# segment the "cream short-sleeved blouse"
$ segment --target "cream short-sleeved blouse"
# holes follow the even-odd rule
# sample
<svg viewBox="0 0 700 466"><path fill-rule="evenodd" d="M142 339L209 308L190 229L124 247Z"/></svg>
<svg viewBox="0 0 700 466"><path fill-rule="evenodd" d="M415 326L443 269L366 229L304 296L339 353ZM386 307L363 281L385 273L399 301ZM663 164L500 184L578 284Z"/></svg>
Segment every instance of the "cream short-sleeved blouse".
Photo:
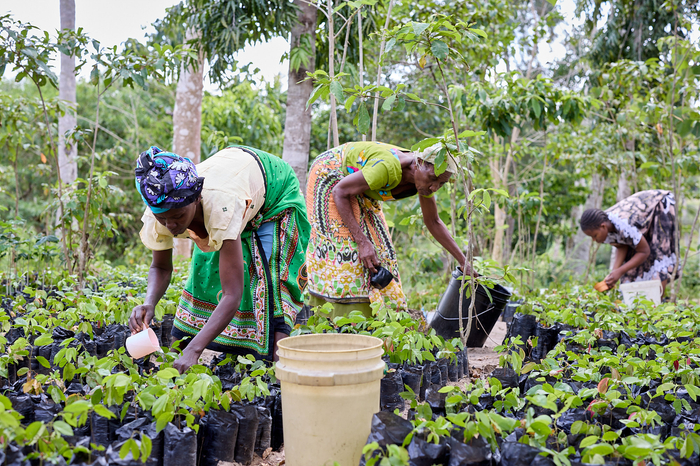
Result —
<svg viewBox="0 0 700 466"><path fill-rule="evenodd" d="M251 154L239 148L228 148L218 152L197 166L198 175L205 178L202 193L202 203L205 227L208 234L208 238L200 239L190 230L176 237L193 239L204 252L218 251L227 239L234 240L238 238L248 223L262 208L265 198L265 181L261 166ZM140 237L144 245L151 250L165 250L173 248L173 236L166 227L157 221L149 207L142 216L143 226L140 232Z"/></svg>

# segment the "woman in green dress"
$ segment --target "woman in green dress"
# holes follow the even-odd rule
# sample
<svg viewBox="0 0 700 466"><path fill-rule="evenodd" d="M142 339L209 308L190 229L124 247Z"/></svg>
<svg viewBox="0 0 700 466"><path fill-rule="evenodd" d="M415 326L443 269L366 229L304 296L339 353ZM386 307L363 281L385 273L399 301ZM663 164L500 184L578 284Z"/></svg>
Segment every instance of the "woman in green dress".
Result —
<svg viewBox="0 0 700 466"><path fill-rule="evenodd" d="M169 285L173 268L172 258L173 238L191 238L195 243L189 276L175 315L173 335L186 346L174 367L183 372L196 363L205 348L232 354L252 354L259 358L274 359L277 341L289 335L297 314L303 304L303 292L306 286L305 252L310 229L298 181L291 167L279 158L259 150L241 146L224 149L196 166L188 159L153 147L139 156L136 169L136 186L147 207L142 219L144 224L140 236L145 246L152 250L152 262L148 277L148 287L144 304L134 308L129 323L132 332L137 332L150 324L156 305Z"/></svg>

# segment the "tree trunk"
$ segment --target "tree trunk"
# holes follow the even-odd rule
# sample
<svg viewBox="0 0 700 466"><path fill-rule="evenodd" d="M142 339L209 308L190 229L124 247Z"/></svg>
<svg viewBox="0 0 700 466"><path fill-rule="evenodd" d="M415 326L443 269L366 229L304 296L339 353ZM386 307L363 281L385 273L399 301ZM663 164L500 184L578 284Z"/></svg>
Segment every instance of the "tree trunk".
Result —
<svg viewBox="0 0 700 466"><path fill-rule="evenodd" d="M507 213L504 207L494 202L494 216L495 228L492 253L492 259L501 265L504 265L504 259L509 256L504 254L504 243L505 231L507 227ZM500 169L500 157L496 157L490 160L491 175L495 188L508 191L507 183L508 175L512 161L512 145L511 143L506 159L503 170Z"/></svg>
<svg viewBox="0 0 700 466"><path fill-rule="evenodd" d="M327 0L328 37L329 51L329 62L328 66L329 70L329 77L332 81L335 76L335 38L336 40L334 20L335 8L335 0ZM333 147L337 147L340 145L339 140L339 136L337 116L337 104L335 96L332 92L330 95L330 127L332 134Z"/></svg>
<svg viewBox="0 0 700 466"><path fill-rule="evenodd" d="M203 56L200 52L197 68L188 67L181 70L176 89L176 100L173 112L173 152L181 156L189 157L194 163L199 163L201 148L201 117L203 90L203 76L202 72L204 61ZM174 252L175 256L191 257L191 240L175 239L174 244ZM186 40L196 39L196 32L188 30L186 34Z"/></svg>
<svg viewBox="0 0 700 466"><path fill-rule="evenodd" d="M619 202L629 197L632 193L630 181L630 173L624 166L620 173L618 180L618 187L616 197L616 201ZM615 262L615 257L617 250L616 248L611 248L611 254L610 265L611 269Z"/></svg>
<svg viewBox="0 0 700 466"><path fill-rule="evenodd" d="M66 141L65 133L76 127L76 116L75 112L76 100L75 58L61 53L60 60L59 99L69 104L71 108L67 110L63 116L59 116L58 123L58 134L59 138L58 151L58 163L62 182L68 184L72 183L76 180L78 171L77 162L77 146ZM60 0L60 24L61 30L75 30L75 0Z"/></svg>
<svg viewBox="0 0 700 466"><path fill-rule="evenodd" d="M386 44L386 35L389 28L394 0L390 0L388 8L387 15L384 27L382 31L382 39L380 45L380 50L377 62L377 74L376 85L381 86L382 64L381 62L383 57ZM371 140L376 142L377 132L377 126L379 107L379 91L377 90L374 96L374 102L371 132Z"/></svg>
<svg viewBox="0 0 700 466"><path fill-rule="evenodd" d="M591 239L582 232L578 226L580 217L585 210L592 208L601 208L603 199L603 195L605 184L605 180L601 174L593 173L591 180L591 193L588 197L584 205L573 209L573 214L574 222L577 227L573 242L573 247L571 251L570 270L573 270L574 275L581 276L585 274L590 255Z"/></svg>
<svg viewBox="0 0 700 466"><path fill-rule="evenodd" d="M315 31L317 20L317 7L303 0L294 0L294 4L298 7L298 24L292 29L291 36L290 50L300 46L303 37L308 35L311 48L309 62L301 64L298 69L293 69L291 61L288 76L288 86L284 135L283 160L289 163L294 170L299 181L302 194L306 195L306 179L309 159L311 128L312 115L311 110L306 108L306 104L313 90L313 80L305 80L307 73L315 71Z"/></svg>

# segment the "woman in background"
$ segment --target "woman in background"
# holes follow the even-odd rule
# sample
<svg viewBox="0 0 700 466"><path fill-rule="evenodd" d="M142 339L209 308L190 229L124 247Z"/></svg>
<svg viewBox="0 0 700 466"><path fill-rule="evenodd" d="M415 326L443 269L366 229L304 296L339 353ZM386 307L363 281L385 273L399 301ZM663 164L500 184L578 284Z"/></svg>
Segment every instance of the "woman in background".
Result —
<svg viewBox="0 0 700 466"><path fill-rule="evenodd" d="M609 288L619 281L625 283L658 279L662 282L664 290L677 266L675 227L675 199L672 192L661 190L649 190L637 193L619 202L605 211L598 209L589 209L584 212L580 220L580 225L583 232L599 243L610 244L616 248L615 259L611 273L604 279ZM680 266L675 276L680 278Z"/></svg>

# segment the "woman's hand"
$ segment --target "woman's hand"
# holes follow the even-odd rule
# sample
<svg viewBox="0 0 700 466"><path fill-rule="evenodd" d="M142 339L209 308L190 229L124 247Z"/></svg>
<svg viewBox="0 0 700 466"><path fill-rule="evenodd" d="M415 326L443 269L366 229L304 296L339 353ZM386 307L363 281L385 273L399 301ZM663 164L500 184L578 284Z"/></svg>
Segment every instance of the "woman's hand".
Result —
<svg viewBox="0 0 700 466"><path fill-rule="evenodd" d="M178 359L173 363L173 367L178 370L180 374L184 374L190 367L198 363L201 353L191 349L188 346L182 353Z"/></svg>
<svg viewBox="0 0 700 466"><path fill-rule="evenodd" d="M470 264L461 264L460 267L464 271L464 275L467 276L479 277L479 274L475 271L472 268Z"/></svg>
<svg viewBox="0 0 700 466"><path fill-rule="evenodd" d="M372 274L376 273L377 267L381 265L373 245L364 233L354 215L353 206L358 203L357 197L369 189L369 185L367 183L362 172L358 171L343 178L332 190L332 195L340 216L350 232L358 247L359 260Z"/></svg>
<svg viewBox="0 0 700 466"><path fill-rule="evenodd" d="M143 304L133 308L132 313L129 319L129 326L133 335L149 327L155 313L155 306L148 304Z"/></svg>
<svg viewBox="0 0 700 466"><path fill-rule="evenodd" d="M624 272L620 271L620 269L616 269L611 272L604 280L608 287L611 288L619 281Z"/></svg>
<svg viewBox="0 0 700 466"><path fill-rule="evenodd" d="M173 269L172 258L172 249L152 252L152 261L148 276L148 285L144 304L134 307L131 315L129 319L129 326L133 335L149 327L155 313L155 306L164 294L169 285Z"/></svg>
<svg viewBox="0 0 700 466"><path fill-rule="evenodd" d="M376 273L378 267L381 265L375 249L373 244L366 238L358 243L358 249L359 259L364 266L369 269L372 274Z"/></svg>

